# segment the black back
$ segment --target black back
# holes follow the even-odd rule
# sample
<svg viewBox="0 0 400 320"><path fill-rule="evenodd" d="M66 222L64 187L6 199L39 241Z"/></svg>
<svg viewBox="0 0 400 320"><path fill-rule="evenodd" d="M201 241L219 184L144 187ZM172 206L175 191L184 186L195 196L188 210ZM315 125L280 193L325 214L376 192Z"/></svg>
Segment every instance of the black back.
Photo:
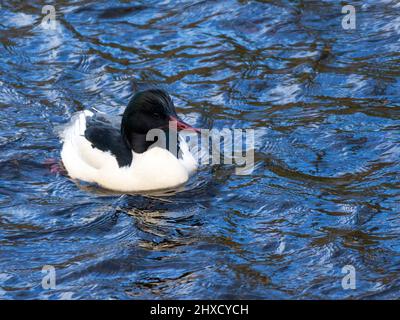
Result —
<svg viewBox="0 0 400 320"><path fill-rule="evenodd" d="M119 167L130 166L132 162L132 151L121 136L120 128L113 126L112 123L100 115L94 115L96 116L86 118L86 125L87 127L84 133L86 139L91 142L93 148L96 148L100 150L105 152L109 152L115 156L117 160Z"/></svg>

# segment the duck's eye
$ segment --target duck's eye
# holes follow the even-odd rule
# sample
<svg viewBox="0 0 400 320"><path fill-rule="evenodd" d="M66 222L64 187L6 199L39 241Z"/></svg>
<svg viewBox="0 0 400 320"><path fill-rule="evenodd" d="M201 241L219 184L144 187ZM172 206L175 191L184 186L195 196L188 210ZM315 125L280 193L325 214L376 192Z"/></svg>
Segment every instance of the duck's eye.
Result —
<svg viewBox="0 0 400 320"><path fill-rule="evenodd" d="M156 118L161 118L161 115L158 113L152 113L152 116Z"/></svg>

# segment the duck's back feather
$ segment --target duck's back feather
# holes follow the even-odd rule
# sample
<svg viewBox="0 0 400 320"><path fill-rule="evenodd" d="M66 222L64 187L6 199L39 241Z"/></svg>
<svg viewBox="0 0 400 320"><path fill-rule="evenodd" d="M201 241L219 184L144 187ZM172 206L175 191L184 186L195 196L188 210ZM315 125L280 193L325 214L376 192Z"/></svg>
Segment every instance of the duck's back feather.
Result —
<svg viewBox="0 0 400 320"><path fill-rule="evenodd" d="M101 121L98 117L86 117L86 129L84 133L85 138L92 144L92 147L100 150L104 152L108 152L115 156L119 166L122 167L126 166L130 166L132 162L132 152L123 140L119 129L115 127L110 123L105 121Z"/></svg>

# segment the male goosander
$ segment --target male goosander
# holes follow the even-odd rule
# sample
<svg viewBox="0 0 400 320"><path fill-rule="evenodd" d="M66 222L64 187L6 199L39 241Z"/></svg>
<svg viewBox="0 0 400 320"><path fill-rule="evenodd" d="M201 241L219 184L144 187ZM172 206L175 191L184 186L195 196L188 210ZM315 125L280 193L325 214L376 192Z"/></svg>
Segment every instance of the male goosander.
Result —
<svg viewBox="0 0 400 320"><path fill-rule="evenodd" d="M199 131L180 120L176 113L172 100L166 92L158 89L152 89L136 93L130 101L124 112L118 128L112 119L107 119L103 114L86 110L76 113L60 135L63 143L61 156L65 169L71 178L97 184L107 189L124 192L144 191L176 187L185 183L189 177L197 168L197 162L191 153L187 144L179 135L177 141L179 152L171 152L169 147L155 145L153 141L147 141L146 136L151 129L161 129L168 135L170 125L178 131L183 130Z"/></svg>

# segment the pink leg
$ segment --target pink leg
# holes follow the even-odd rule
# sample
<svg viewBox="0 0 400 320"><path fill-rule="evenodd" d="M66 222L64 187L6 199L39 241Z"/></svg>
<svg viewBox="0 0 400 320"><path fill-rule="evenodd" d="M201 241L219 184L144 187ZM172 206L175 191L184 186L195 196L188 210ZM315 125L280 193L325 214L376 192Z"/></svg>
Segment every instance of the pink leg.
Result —
<svg viewBox="0 0 400 320"><path fill-rule="evenodd" d="M67 173L67 172L61 161L56 160L58 159L53 158L49 158L44 161L44 165L45 165L49 166L50 170L51 173L56 174L62 174L66 175Z"/></svg>

